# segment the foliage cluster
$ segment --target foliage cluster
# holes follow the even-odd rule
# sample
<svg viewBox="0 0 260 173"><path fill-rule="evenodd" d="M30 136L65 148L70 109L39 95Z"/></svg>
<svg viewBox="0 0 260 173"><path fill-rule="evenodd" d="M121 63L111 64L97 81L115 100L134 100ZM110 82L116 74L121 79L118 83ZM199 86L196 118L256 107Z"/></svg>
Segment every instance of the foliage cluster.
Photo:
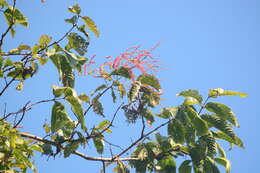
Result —
<svg viewBox="0 0 260 173"><path fill-rule="evenodd" d="M90 44L89 31L98 37L100 33L93 20L87 16L83 16L79 5L74 5L68 8L73 17L64 20L72 27L58 40L52 42L52 38L47 35L42 35L37 43L32 46L22 44L11 50L3 51L5 37L9 32L14 38L16 25L28 26L27 19L20 10L16 8L16 0L10 5L4 0L0 0L1 11L7 22L7 28L2 34L0 42L0 76L4 85L0 92L1 97L12 84L18 83L16 89L21 91L27 79L37 76L36 72L50 60L58 71L60 86L52 85L53 98L39 101L34 103L27 103L18 112L4 113L0 120L0 171L9 173L24 172L29 168L37 172L31 160L35 150L49 157L55 157L58 153L68 158L72 153L88 160L97 161L103 164L101 171L105 172L107 166L115 164L114 172L127 173L133 168L138 173L143 173L151 171L163 173L177 172L182 173L191 173L193 168L194 173L220 173L218 165L224 166L227 173L230 173L231 165L224 151L219 142L221 140L227 141L232 146L244 147L243 142L234 132L233 127L239 127L236 116L229 107L224 104L214 101L215 98L223 96L246 96L246 94L232 91L228 91L220 88L209 90L208 96L204 99L197 90L188 89L176 95L185 98L180 106L163 107L159 113L154 113L160 106L162 91L160 83L156 76L150 73L158 68L158 62L152 55L152 50L140 50L140 47L132 47L114 58L108 56L108 61L101 65L98 70L89 73L93 78L100 78L105 82L90 93L84 93L78 94L74 88L76 71L81 71L84 64L91 63L91 59L84 57ZM78 149L86 145L92 140L98 154L102 156L106 150L105 143L114 146L106 140L107 136L113 132L113 123L119 111L123 110L128 123L142 122L140 136L119 153L112 154L110 158L89 156L79 152ZM22 131L19 127L27 111L38 105L47 102L54 102L51 109L50 124L45 123L43 126L46 136L42 138ZM113 102L120 105L111 117L106 116L104 104L101 99L105 93L110 93ZM104 119L91 126L86 126L86 119L90 118L90 110ZM186 159L178 167L174 161L181 156ZM158 127L148 129L147 125L152 125L155 121L162 122ZM159 129L167 127L167 134L162 134ZM72 109L72 116L66 109L66 104ZM131 157L124 158L126 152L132 152Z"/></svg>

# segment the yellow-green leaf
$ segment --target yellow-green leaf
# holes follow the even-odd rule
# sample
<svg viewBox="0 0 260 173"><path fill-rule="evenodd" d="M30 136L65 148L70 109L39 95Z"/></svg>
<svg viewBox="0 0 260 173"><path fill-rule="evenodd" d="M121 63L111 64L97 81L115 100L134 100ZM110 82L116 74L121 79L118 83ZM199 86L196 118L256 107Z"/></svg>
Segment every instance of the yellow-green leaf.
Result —
<svg viewBox="0 0 260 173"><path fill-rule="evenodd" d="M94 22L91 18L87 16L83 16L82 19L86 24L91 31L98 37L100 36L99 30L98 29Z"/></svg>
<svg viewBox="0 0 260 173"><path fill-rule="evenodd" d="M217 89L213 89L209 90L208 96L211 97L216 98L218 96L237 96L237 95L241 97L245 97L248 95L245 93L233 91L228 91L221 88L215 88Z"/></svg>

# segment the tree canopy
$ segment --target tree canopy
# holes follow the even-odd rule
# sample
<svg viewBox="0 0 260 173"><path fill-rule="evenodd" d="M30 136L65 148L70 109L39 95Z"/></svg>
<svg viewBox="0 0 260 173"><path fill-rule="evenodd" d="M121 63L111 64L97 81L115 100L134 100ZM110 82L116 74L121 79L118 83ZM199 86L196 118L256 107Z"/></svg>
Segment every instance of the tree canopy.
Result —
<svg viewBox="0 0 260 173"><path fill-rule="evenodd" d="M50 158L61 154L65 158L76 155L87 161L94 161L102 163L101 171L106 172L106 167L113 167L113 172L126 173L133 171L140 173L151 172L170 173L174 172L185 173L214 173L219 173L219 166L223 166L227 173L231 171L231 164L227 157L220 141L225 141L240 148L244 148L242 140L235 134L233 127L240 126L234 113L227 105L213 100L219 97L226 96L235 96L246 97L245 93L226 90L221 88L209 89L208 94L205 98L200 94L198 90L188 89L177 94L178 97L183 97L183 104L164 108L160 103L164 91L155 73L160 66L159 61L152 54L158 45L150 49L145 49L140 46L133 46L114 57L110 56L106 57L106 61L94 69L90 68L94 63L94 56L87 58L86 54L90 43L90 36L100 37L100 32L94 21L84 13L80 6L76 4L67 8L72 17L64 20L72 27L59 39L54 41L51 36L45 34L40 37L38 42L33 45L20 44L17 48L5 50L5 37L10 34L15 37L17 24L27 28L29 23L27 17L22 13L22 9L16 8L16 0L9 3L4 0L0 0L1 12L6 21L6 25L0 39L0 72L1 82L0 97L7 92L12 92L9 86L16 85L17 92L21 91L29 78L37 78L37 71L41 70L49 60L57 70L57 84L51 84L53 97L33 102L27 102L18 110L11 112L4 112L0 119L0 171L9 173L20 172L25 172L30 169L37 173L37 165L33 165L33 157L36 151L42 153L42 157ZM22 123L26 113L32 109L36 109L39 104L52 103L50 116L46 117L47 122L42 123L45 136L41 137L36 134L23 131ZM108 141L108 137L117 130L114 125L116 118L119 114L125 114L125 120L120 123L131 124L140 127L139 137L130 142L127 147L121 148L117 141ZM88 81L101 80L102 84L93 88L91 93L77 93L75 76L82 74L89 75ZM91 140L96 150L96 156L87 155L81 150L89 145ZM102 120L89 125L90 113L99 116ZM106 106L103 100L104 96L110 98L112 105ZM112 115L107 115L107 109L115 109ZM175 160L180 158L184 159L180 165L176 164ZM114 153L113 147L120 148L120 152ZM151 126L159 121L159 125ZM129 157L126 153L131 153Z"/></svg>

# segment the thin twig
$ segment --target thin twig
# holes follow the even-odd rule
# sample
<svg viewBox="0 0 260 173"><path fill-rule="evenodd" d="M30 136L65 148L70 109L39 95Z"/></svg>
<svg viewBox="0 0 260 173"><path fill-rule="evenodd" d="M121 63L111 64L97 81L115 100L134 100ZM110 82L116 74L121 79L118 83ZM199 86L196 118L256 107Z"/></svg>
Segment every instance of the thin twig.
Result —
<svg viewBox="0 0 260 173"><path fill-rule="evenodd" d="M137 144L141 141L148 136L162 127L168 124L172 119L171 119L166 122L158 126L154 129L140 137L130 145L123 151L116 155L113 159L117 159L116 158L121 156Z"/></svg>
<svg viewBox="0 0 260 173"><path fill-rule="evenodd" d="M27 105L31 102L29 100L29 103L28 101L22 109L22 115L18 122L15 124L14 124L13 128L16 128L22 121L24 117L26 110Z"/></svg>
<svg viewBox="0 0 260 173"><path fill-rule="evenodd" d="M16 0L14 0L13 3L12 10L11 23L10 24L4 33L2 34L0 42L0 50L1 50L3 43L4 39L8 33L12 28L15 23L14 22L14 13L16 4Z"/></svg>
<svg viewBox="0 0 260 173"><path fill-rule="evenodd" d="M211 96L208 96L203 104L202 106L201 104L201 107L198 113L199 116L201 112L204 108L208 101L210 97Z"/></svg>

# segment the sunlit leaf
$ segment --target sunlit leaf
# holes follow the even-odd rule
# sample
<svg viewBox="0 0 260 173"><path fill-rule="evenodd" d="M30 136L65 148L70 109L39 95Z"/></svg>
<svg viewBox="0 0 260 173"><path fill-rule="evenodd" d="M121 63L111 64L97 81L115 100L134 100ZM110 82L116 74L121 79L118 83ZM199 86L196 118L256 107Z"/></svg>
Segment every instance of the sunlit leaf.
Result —
<svg viewBox="0 0 260 173"><path fill-rule="evenodd" d="M26 17L16 8L15 7L14 11L10 8L9 8L4 11L4 15L8 23L8 25L11 25L12 23L16 24L17 23L23 26L28 27L28 22Z"/></svg>
<svg viewBox="0 0 260 173"><path fill-rule="evenodd" d="M82 18L82 19L91 31L98 37L100 36L99 30L98 29L94 22L91 18L87 16L84 16L80 18Z"/></svg>
<svg viewBox="0 0 260 173"><path fill-rule="evenodd" d="M203 99L202 97L197 90L193 90L189 89L189 90L182 91L181 93L177 94L177 96L189 97L193 97L194 98L201 104Z"/></svg>
<svg viewBox="0 0 260 173"><path fill-rule="evenodd" d="M21 91L22 90L24 86L24 82L22 81L21 80L16 88L17 91Z"/></svg>
<svg viewBox="0 0 260 173"><path fill-rule="evenodd" d="M45 47L49 44L52 39L51 37L45 34L46 35L42 35L39 40L39 45Z"/></svg>
<svg viewBox="0 0 260 173"><path fill-rule="evenodd" d="M228 91L221 88L215 88L217 89L213 89L209 90L208 96L211 97L216 98L218 96L237 96L237 95L241 97L245 97L248 95L245 93L233 91Z"/></svg>
<svg viewBox="0 0 260 173"><path fill-rule="evenodd" d="M231 165L229 160L225 158L221 157L213 159L219 164L225 167L226 171L226 173L230 173L231 169Z"/></svg>
<svg viewBox="0 0 260 173"><path fill-rule="evenodd" d="M90 104L90 98L85 94L80 94L79 97L80 100Z"/></svg>
<svg viewBox="0 0 260 173"><path fill-rule="evenodd" d="M62 103L56 101L53 106L52 108L51 123L51 130L52 132L56 132L63 127L64 127L68 120L69 120L67 112L65 109L64 105L60 104Z"/></svg>
<svg viewBox="0 0 260 173"><path fill-rule="evenodd" d="M111 121L105 120L101 122L100 122L98 126L94 128L97 130L100 130L101 131L108 127L111 123L109 122Z"/></svg>

